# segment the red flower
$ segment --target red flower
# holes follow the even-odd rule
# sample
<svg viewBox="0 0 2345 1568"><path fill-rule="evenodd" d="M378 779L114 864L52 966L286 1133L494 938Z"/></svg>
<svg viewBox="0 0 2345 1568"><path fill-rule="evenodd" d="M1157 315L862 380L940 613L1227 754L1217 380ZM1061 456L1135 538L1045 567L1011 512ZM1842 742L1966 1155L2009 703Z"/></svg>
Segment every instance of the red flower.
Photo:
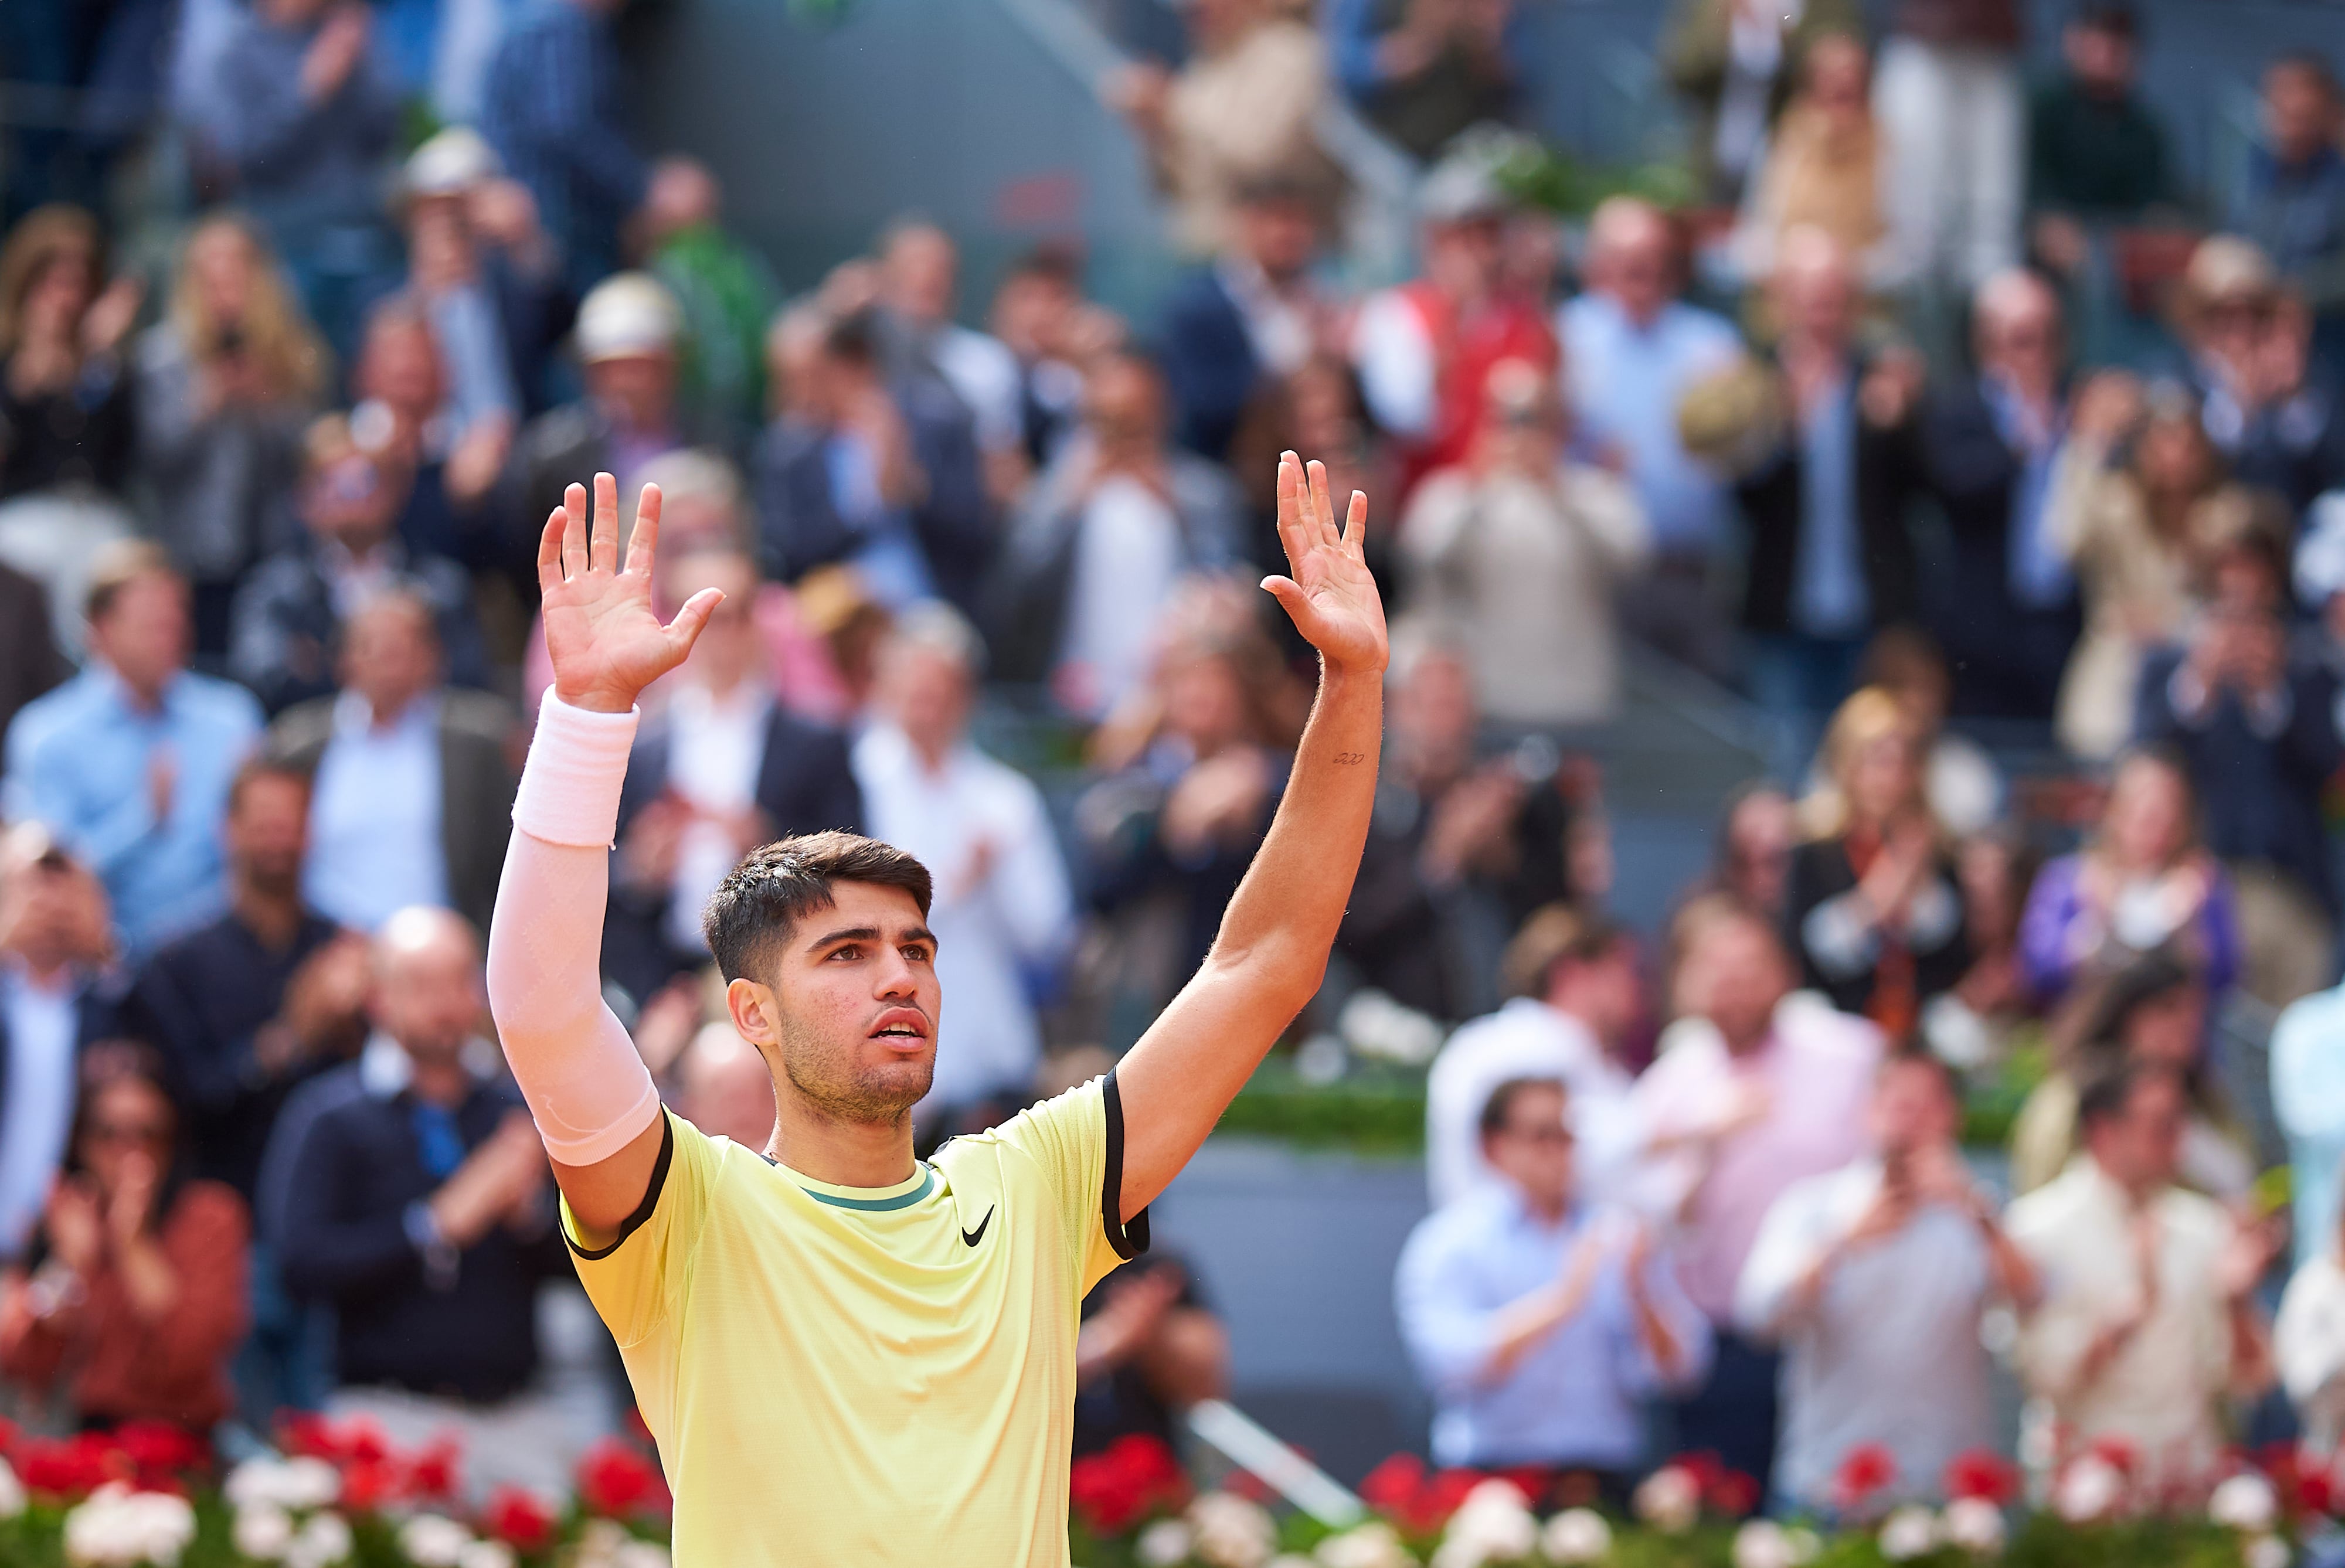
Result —
<svg viewBox="0 0 2345 1568"><path fill-rule="evenodd" d="M1833 1506L1843 1513L1863 1514L1873 1499L1894 1484L1898 1478L1898 1468L1893 1453L1882 1443L1864 1443L1850 1450L1834 1473L1832 1482Z"/></svg>
<svg viewBox="0 0 2345 1568"><path fill-rule="evenodd" d="M1396 1453L1372 1469L1361 1481L1359 1496L1377 1512L1396 1517L1408 1511L1423 1486L1426 1472L1423 1462L1413 1454Z"/></svg>
<svg viewBox="0 0 2345 1568"><path fill-rule="evenodd" d="M555 1514L534 1495L518 1487L503 1484L492 1492L483 1510L480 1525L484 1533L524 1553L541 1550L552 1543L555 1523Z"/></svg>
<svg viewBox="0 0 2345 1568"><path fill-rule="evenodd" d="M616 1439L605 1439L594 1445L581 1459L576 1472L576 1491L582 1507L589 1513L614 1519L624 1519L643 1512L665 1509L669 1500L658 1468L632 1448Z"/></svg>
<svg viewBox="0 0 2345 1568"><path fill-rule="evenodd" d="M2086 1452L2117 1471L2129 1482L2135 1477L2138 1463L2138 1455L2132 1444L2121 1437L2105 1434L2088 1445Z"/></svg>
<svg viewBox="0 0 2345 1568"><path fill-rule="evenodd" d="M106 1436L95 1432L61 1440L23 1439L14 1460L23 1484L31 1492L59 1499L77 1499L113 1479L127 1482L134 1478L135 1468L128 1457Z"/></svg>
<svg viewBox="0 0 2345 1568"><path fill-rule="evenodd" d="M0 1458L5 1458L15 1451L20 1434L16 1425L5 1418L0 1418Z"/></svg>
<svg viewBox="0 0 2345 1568"><path fill-rule="evenodd" d="M330 1430L324 1417L313 1411L285 1411L278 1416L278 1445L289 1454L330 1460L333 1456Z"/></svg>
<svg viewBox="0 0 2345 1568"><path fill-rule="evenodd" d="M419 1500L445 1500L457 1492L461 1458L461 1443L452 1435L442 1435L414 1455L408 1469L407 1486L411 1495Z"/></svg>
<svg viewBox="0 0 2345 1568"><path fill-rule="evenodd" d="M1957 1455L1949 1462L1943 1478L1944 1489L1950 1499L1975 1499L2002 1506L2011 1502L2019 1493L2022 1477L2017 1468L1990 1450L1972 1449Z"/></svg>
<svg viewBox="0 0 2345 1568"><path fill-rule="evenodd" d="M204 1443L180 1428L161 1421L142 1421L123 1423L112 1434L114 1444L126 1455L144 1481L154 1482L202 1464L207 1452Z"/></svg>
<svg viewBox="0 0 2345 1568"><path fill-rule="evenodd" d="M1757 1508L1761 1497L1761 1482L1743 1472L1721 1468L1702 1492L1705 1501L1711 1510L1731 1519L1739 1519L1752 1513Z"/></svg>
<svg viewBox="0 0 2345 1568"><path fill-rule="evenodd" d="M360 1460L341 1469L340 1503L344 1512L362 1513L374 1512L401 1495L401 1476L396 1467L386 1460Z"/></svg>
<svg viewBox="0 0 2345 1568"><path fill-rule="evenodd" d="M1186 1479L1170 1448L1158 1439L1142 1434L1129 1434L1117 1440L1102 1452L1075 1461L1070 1475L1070 1502L1097 1535L1119 1534L1152 1512L1180 1506L1187 1495Z"/></svg>

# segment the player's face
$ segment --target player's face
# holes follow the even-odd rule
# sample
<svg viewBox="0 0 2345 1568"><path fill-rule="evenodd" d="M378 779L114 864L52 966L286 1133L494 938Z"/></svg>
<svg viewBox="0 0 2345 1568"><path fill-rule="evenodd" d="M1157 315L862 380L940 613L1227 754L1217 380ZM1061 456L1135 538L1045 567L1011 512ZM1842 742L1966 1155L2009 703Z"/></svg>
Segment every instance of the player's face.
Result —
<svg viewBox="0 0 2345 1568"><path fill-rule="evenodd" d="M775 960L768 1010L736 1008L736 1022L752 1041L773 1044L789 1086L821 1111L851 1121L893 1121L927 1093L933 1075L940 996L934 963L936 942L911 895L898 889L844 882L834 885L834 905L800 920Z"/></svg>

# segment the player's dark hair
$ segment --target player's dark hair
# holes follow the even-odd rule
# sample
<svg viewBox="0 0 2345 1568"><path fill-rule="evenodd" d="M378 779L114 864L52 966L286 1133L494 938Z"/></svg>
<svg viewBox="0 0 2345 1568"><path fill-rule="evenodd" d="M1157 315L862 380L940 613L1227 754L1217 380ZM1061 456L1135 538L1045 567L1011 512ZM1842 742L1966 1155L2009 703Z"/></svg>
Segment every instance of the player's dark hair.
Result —
<svg viewBox="0 0 2345 1568"><path fill-rule="evenodd" d="M1520 1077L1503 1081L1492 1090L1483 1105L1478 1124L1480 1136L1487 1139L1506 1132L1514 1102L1523 1094L1541 1090L1550 1090L1569 1098L1568 1088L1561 1079L1549 1077Z"/></svg>
<svg viewBox="0 0 2345 1568"><path fill-rule="evenodd" d="M910 895L925 919L931 905L932 883L929 872L917 858L889 845L851 833L835 830L785 838L750 851L722 881L705 906L702 931L726 979L744 978L809 913L834 906L833 885L846 881L899 889Z"/></svg>

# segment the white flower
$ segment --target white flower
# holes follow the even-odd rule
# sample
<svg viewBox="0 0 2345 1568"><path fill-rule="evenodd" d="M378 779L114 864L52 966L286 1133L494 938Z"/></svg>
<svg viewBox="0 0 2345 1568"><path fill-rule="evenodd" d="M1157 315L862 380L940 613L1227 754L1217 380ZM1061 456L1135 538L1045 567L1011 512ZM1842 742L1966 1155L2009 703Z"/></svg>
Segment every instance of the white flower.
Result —
<svg viewBox="0 0 2345 1568"><path fill-rule="evenodd" d="M340 1474L330 1463L312 1457L301 1456L289 1459L252 1458L238 1465L230 1473L223 1488L228 1502L239 1508L253 1503L272 1503L289 1512L303 1512L330 1504L340 1496Z"/></svg>
<svg viewBox="0 0 2345 1568"><path fill-rule="evenodd" d="M16 1473L5 1459L0 1459L0 1520L13 1519L24 1512L27 1504L26 1494Z"/></svg>
<svg viewBox="0 0 2345 1568"><path fill-rule="evenodd" d="M1193 1542L1192 1533L1186 1523L1177 1519L1163 1519L1152 1523L1142 1531L1134 1544L1135 1558L1145 1568L1170 1568L1183 1562L1190 1556Z"/></svg>
<svg viewBox="0 0 2345 1568"><path fill-rule="evenodd" d="M1637 1516L1665 1533L1677 1533L1690 1530L1699 1518L1700 1503L1700 1485L1692 1472L1680 1466L1668 1465L1653 1472L1638 1487L1632 1501Z"/></svg>
<svg viewBox="0 0 2345 1568"><path fill-rule="evenodd" d="M1538 1525L1521 1490L1510 1482L1495 1478L1480 1482L1468 1492L1447 1524L1434 1561L1440 1568L1478 1568L1483 1563L1517 1561L1529 1556L1538 1545Z"/></svg>
<svg viewBox="0 0 2345 1568"><path fill-rule="evenodd" d="M1277 1548L1276 1526L1268 1512L1254 1502L1223 1490L1203 1493L1191 1503L1186 1521L1193 1533L1193 1554L1212 1568L1264 1568Z"/></svg>
<svg viewBox="0 0 2345 1568"><path fill-rule="evenodd" d="M2269 1533L2279 1514L2278 1497L2269 1481L2259 1472L2244 1472L2227 1478L2215 1488L2208 1502L2208 1516L2216 1524L2254 1534Z"/></svg>
<svg viewBox="0 0 2345 1568"><path fill-rule="evenodd" d="M2115 1511L2124 1495L2125 1479L2121 1472L2097 1455L2086 1454L2070 1466L2055 1485L2053 1499L2054 1511L2066 1522L2082 1523L2104 1518Z"/></svg>
<svg viewBox="0 0 2345 1568"><path fill-rule="evenodd" d="M1786 1532L1773 1522L1763 1520L1751 1520L1739 1528L1732 1543L1731 1560L1734 1568L1795 1568L1796 1559L1794 1549Z"/></svg>
<svg viewBox="0 0 2345 1568"><path fill-rule="evenodd" d="M1883 1522L1878 1535L1878 1545L1883 1558L1892 1562L1908 1561L1932 1552L1937 1544L1937 1521L1932 1511L1922 1506L1907 1505L1894 1510Z"/></svg>
<svg viewBox="0 0 2345 1568"><path fill-rule="evenodd" d="M510 1548L501 1542L487 1540L474 1540L466 1544L458 1559L458 1568L514 1568L515 1559Z"/></svg>
<svg viewBox="0 0 2345 1568"><path fill-rule="evenodd" d="M349 1560L354 1546L350 1527L341 1516L327 1511L312 1514L301 1526L285 1557L289 1568L327 1568Z"/></svg>
<svg viewBox="0 0 2345 1568"><path fill-rule="evenodd" d="M421 1513L408 1520L399 1530L398 1542L401 1553L417 1568L456 1568L464 1549L473 1539L469 1530L457 1522L437 1513Z"/></svg>
<svg viewBox="0 0 2345 1568"><path fill-rule="evenodd" d="M1573 1508L1558 1514L1548 1522L1541 1535L1541 1551L1550 1563L1563 1566L1599 1563L1612 1549L1612 1531L1601 1514L1586 1508Z"/></svg>
<svg viewBox="0 0 2345 1568"><path fill-rule="evenodd" d="M2007 1539L2003 1510L1986 1498L1959 1498L1947 1505L1941 1521L1941 1533L1947 1543L1974 1555L2000 1555Z"/></svg>
<svg viewBox="0 0 2345 1568"><path fill-rule="evenodd" d="M672 1558L668 1548L653 1542L631 1539L619 1546L614 1556L612 1568L672 1568Z"/></svg>
<svg viewBox="0 0 2345 1568"><path fill-rule="evenodd" d="M283 1557L293 1541L295 1531L291 1516L272 1502L255 1502L237 1509L232 1526L232 1543L240 1555L260 1561L275 1561Z"/></svg>
<svg viewBox="0 0 2345 1568"><path fill-rule="evenodd" d="M2274 1535L2265 1534L2253 1537L2245 1543L2243 1550L2244 1568L2288 1568L2293 1559L2293 1553L2284 1541Z"/></svg>
<svg viewBox="0 0 2345 1568"><path fill-rule="evenodd" d="M1283 1553L1271 1559L1265 1568L1315 1568L1314 1560L1298 1553Z"/></svg>
<svg viewBox="0 0 2345 1568"><path fill-rule="evenodd" d="M1315 1560L1320 1568L1416 1568L1416 1561L1392 1525L1383 1521L1372 1521L1323 1540L1315 1550Z"/></svg>
<svg viewBox="0 0 2345 1568"><path fill-rule="evenodd" d="M149 1564L158 1568L174 1568L197 1531L193 1509L186 1500L170 1494L134 1492L118 1482L101 1488L66 1516L64 1540L66 1560L76 1564L120 1565Z"/></svg>

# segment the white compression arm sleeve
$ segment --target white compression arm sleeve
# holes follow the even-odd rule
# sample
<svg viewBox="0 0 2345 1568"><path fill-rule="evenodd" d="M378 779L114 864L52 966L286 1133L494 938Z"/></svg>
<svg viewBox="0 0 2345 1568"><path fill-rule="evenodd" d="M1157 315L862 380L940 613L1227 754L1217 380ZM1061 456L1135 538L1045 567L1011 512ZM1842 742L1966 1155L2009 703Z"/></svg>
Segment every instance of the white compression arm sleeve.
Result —
<svg viewBox="0 0 2345 1568"><path fill-rule="evenodd" d="M550 1155L563 1165L589 1166L617 1153L657 1117L660 1099L650 1075L621 1023L602 1000L599 958L612 843L636 715L592 713L564 705L549 689L518 790L511 840L488 942L487 977L491 1007L505 1055Z"/></svg>

